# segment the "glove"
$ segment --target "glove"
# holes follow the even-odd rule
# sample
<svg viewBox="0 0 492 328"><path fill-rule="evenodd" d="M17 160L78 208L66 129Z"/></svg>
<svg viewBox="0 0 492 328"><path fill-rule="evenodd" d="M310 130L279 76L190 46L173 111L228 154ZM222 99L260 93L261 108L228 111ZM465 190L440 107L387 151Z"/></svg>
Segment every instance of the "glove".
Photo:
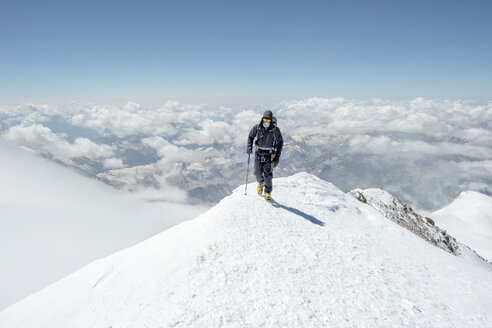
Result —
<svg viewBox="0 0 492 328"><path fill-rule="evenodd" d="M247 147L247 151L246 151L248 155L252 154L252 148L251 147Z"/></svg>
<svg viewBox="0 0 492 328"><path fill-rule="evenodd" d="M274 159L273 166L273 167L277 167L279 163L279 157L277 157Z"/></svg>

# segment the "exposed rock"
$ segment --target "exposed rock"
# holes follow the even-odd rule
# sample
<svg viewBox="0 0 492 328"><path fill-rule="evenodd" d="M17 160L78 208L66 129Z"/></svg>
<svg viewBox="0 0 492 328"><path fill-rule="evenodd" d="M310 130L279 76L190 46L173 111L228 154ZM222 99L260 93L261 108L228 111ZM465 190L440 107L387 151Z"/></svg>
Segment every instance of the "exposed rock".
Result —
<svg viewBox="0 0 492 328"><path fill-rule="evenodd" d="M367 201L364 195L360 192L358 192L358 196L357 199L362 202L365 203L367 203Z"/></svg>
<svg viewBox="0 0 492 328"><path fill-rule="evenodd" d="M434 220L430 219L432 218L426 217L425 216L425 220L430 224L433 226L435 225L435 224Z"/></svg>

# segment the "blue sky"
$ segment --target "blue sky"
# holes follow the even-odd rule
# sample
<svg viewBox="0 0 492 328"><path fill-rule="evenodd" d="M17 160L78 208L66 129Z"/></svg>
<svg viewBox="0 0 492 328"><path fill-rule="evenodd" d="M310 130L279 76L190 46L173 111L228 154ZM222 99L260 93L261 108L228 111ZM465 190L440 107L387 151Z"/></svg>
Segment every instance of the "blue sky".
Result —
<svg viewBox="0 0 492 328"><path fill-rule="evenodd" d="M36 99L119 97L276 97L288 99L313 96L328 97L409 99L414 97L492 100L492 1L190 1L1 1L0 9L0 100L13 99L27 100Z"/></svg>

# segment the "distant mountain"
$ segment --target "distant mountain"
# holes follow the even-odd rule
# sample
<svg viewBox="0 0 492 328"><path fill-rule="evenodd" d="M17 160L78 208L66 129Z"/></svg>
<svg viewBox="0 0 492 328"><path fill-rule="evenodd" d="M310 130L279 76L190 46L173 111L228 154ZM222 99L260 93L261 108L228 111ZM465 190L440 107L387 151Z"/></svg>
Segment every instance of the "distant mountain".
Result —
<svg viewBox="0 0 492 328"><path fill-rule="evenodd" d="M439 210L432 213L431 216L444 228L460 240L474 249L481 255L492 262L492 197L476 192L468 191L460 193L460 196L449 205Z"/></svg>
<svg viewBox="0 0 492 328"><path fill-rule="evenodd" d="M275 179L272 204L256 195L254 182L249 187L250 193L244 196L244 186L240 187L210 210L193 220L185 222L137 245L95 262L39 292L0 312L0 327L245 327L399 327L408 326L431 327L485 327L492 322L492 269L490 263L471 256L456 256L418 237L412 232L388 219L375 205L394 201L383 193L365 203L306 172L287 177ZM398 211L405 207L399 204Z"/></svg>

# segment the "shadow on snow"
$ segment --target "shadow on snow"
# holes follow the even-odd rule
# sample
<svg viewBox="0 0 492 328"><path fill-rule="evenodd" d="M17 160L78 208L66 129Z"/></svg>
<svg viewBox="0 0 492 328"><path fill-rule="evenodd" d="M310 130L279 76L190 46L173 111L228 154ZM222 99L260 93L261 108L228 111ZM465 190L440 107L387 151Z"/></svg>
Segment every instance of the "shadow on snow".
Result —
<svg viewBox="0 0 492 328"><path fill-rule="evenodd" d="M271 201L272 206L283 209L300 216L309 221L313 223L324 227L325 223L310 215L304 212L294 208L283 205L277 202L273 199Z"/></svg>

